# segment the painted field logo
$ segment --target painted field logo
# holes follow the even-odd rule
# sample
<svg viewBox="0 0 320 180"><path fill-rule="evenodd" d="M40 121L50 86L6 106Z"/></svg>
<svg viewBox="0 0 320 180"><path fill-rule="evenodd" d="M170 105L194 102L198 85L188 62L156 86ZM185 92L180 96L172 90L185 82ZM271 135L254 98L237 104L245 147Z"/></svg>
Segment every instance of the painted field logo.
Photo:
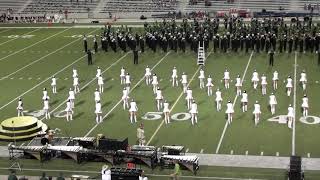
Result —
<svg viewBox="0 0 320 180"><path fill-rule="evenodd" d="M10 35L8 36L2 36L10 39L22 38L23 39L28 39L33 37L36 35Z"/></svg>
<svg viewBox="0 0 320 180"><path fill-rule="evenodd" d="M77 34L69 36L65 36L63 37L77 38L83 38L84 36L80 34ZM96 35L86 35L87 38L92 38Z"/></svg>
<svg viewBox="0 0 320 180"><path fill-rule="evenodd" d="M305 124L311 125L320 124L320 118L316 116L307 116L305 117L301 117L300 116L299 121ZM287 120L287 115L280 115L273 117L267 120L273 122L278 122L280 124L286 124L288 119Z"/></svg>
<svg viewBox="0 0 320 180"><path fill-rule="evenodd" d="M44 110L32 110L34 111L30 110L25 110L23 111L25 115L33 116L34 117L38 118L44 115L44 113L45 115Z"/></svg>
<svg viewBox="0 0 320 180"><path fill-rule="evenodd" d="M162 112L148 112L143 116L141 117L142 119L147 120L153 121L155 120L159 120L164 118L164 116ZM177 121L185 121L191 119L191 115L188 113L180 112L182 113L176 113L172 115L171 114L171 119Z"/></svg>

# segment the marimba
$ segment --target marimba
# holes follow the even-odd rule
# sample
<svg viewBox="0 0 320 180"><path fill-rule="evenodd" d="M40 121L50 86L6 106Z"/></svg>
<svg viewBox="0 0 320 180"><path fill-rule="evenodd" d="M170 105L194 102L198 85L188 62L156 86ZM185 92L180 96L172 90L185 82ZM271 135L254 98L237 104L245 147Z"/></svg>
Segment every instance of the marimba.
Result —
<svg viewBox="0 0 320 180"><path fill-rule="evenodd" d="M66 155L74 160L79 163L80 161L80 160L79 156L81 152L80 152L83 148L80 146L49 146L45 149L55 152L61 152L59 153L64 154Z"/></svg>
<svg viewBox="0 0 320 180"><path fill-rule="evenodd" d="M167 152L169 156L170 155L178 155L185 154L185 150L184 146L177 146L173 145L171 146L162 146L162 152Z"/></svg>
<svg viewBox="0 0 320 180"><path fill-rule="evenodd" d="M196 175L196 173L199 168L199 158L196 156L188 156L170 155L164 155L160 157L160 162L161 168L169 168L174 167L174 164L176 160L182 167L183 167L191 171Z"/></svg>
<svg viewBox="0 0 320 180"><path fill-rule="evenodd" d="M44 153L45 147L43 146L13 146L13 145L8 147L9 151L12 150L17 150L22 151L24 155L28 155L37 159L41 161L43 161L45 156L45 151Z"/></svg>
<svg viewBox="0 0 320 180"><path fill-rule="evenodd" d="M132 160L139 160L147 165L151 168L154 169L155 166L158 161L157 156L157 151L153 150L149 151L128 151L121 150L117 151L117 157L119 161L123 161L127 162Z"/></svg>

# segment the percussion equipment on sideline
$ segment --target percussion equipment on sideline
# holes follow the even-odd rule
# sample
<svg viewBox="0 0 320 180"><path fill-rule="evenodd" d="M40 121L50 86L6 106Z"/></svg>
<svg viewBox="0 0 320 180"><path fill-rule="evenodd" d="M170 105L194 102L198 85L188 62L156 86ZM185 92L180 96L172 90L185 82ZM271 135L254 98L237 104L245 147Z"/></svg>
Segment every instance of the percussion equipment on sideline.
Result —
<svg viewBox="0 0 320 180"><path fill-rule="evenodd" d="M127 162L131 162L133 161L139 163L139 161L140 161L144 163L150 167L150 168L154 169L158 160L157 157L157 151L155 150L145 151L139 150L141 151L128 151L120 150L118 151L117 152L117 159L118 157L120 161L121 160Z"/></svg>
<svg viewBox="0 0 320 180"><path fill-rule="evenodd" d="M174 166L175 161L179 161L177 162L183 167L181 168L185 168L191 171L196 175L197 171L199 168L199 159L198 157L194 155L190 156L186 156L170 155L164 155L160 157L160 162L161 168L173 168Z"/></svg>
<svg viewBox="0 0 320 180"><path fill-rule="evenodd" d="M162 152L167 152L168 155L180 155L184 154L183 155L185 154L185 150L184 146L177 146L174 145L170 146L162 146Z"/></svg>
<svg viewBox="0 0 320 180"><path fill-rule="evenodd" d="M142 171L141 169L136 169L120 168L113 168L109 169L111 170L111 176L112 180L124 180L122 179L129 180L139 180L139 176L141 175Z"/></svg>

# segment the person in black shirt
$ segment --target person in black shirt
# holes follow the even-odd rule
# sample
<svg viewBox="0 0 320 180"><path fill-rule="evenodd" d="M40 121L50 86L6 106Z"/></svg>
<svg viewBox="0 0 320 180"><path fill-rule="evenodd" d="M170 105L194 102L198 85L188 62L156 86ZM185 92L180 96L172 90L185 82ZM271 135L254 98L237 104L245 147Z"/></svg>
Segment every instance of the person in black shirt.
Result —
<svg viewBox="0 0 320 180"><path fill-rule="evenodd" d="M134 58L134 64L138 64L138 51L136 48L133 52Z"/></svg>
<svg viewBox="0 0 320 180"><path fill-rule="evenodd" d="M93 64L92 59L92 54L91 50L89 50L87 51L88 65L92 65Z"/></svg>
<svg viewBox="0 0 320 180"><path fill-rule="evenodd" d="M87 39L85 34L83 39L84 47L84 51L87 52L88 48L86 47L88 47L87 43Z"/></svg>
<svg viewBox="0 0 320 180"><path fill-rule="evenodd" d="M269 53L269 65L272 66L273 66L274 62L274 52L272 49Z"/></svg>

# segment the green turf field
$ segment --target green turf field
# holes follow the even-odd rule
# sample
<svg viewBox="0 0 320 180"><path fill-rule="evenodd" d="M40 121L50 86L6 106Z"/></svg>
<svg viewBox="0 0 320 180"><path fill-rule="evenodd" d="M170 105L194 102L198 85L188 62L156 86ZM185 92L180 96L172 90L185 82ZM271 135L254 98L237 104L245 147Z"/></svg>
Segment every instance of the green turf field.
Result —
<svg viewBox="0 0 320 180"><path fill-rule="evenodd" d="M223 103L221 112L217 112L215 108L214 96L208 97L206 91L199 88L199 68L196 64L196 54L189 51L185 53L168 52L167 54L159 50L155 54L149 50L139 56L139 65L132 65L133 54L120 52L114 53L110 51L106 53L101 51L94 55L94 66L88 66L80 35L85 34L100 34L101 28L32 29L0 29L0 114L1 120L16 116L17 99L22 96L24 103L24 108L30 112L42 109L42 89L46 87L49 93L52 114L56 116L65 109L65 101L68 95L68 91L72 84L72 68L76 68L79 72L81 93L76 95L74 120L68 123L64 117L54 117L46 121L43 116L39 117L53 129L57 128L61 129L61 136L96 136L99 132L111 138L124 138L129 137L129 144L136 144L136 129L140 122L144 123L148 144L156 146L176 144L185 146L188 152L203 153L235 154L264 155L277 156L289 156L293 153L305 157L320 157L318 138L320 134L319 120L320 96L319 91L320 69L316 61L316 54L305 53L275 54L275 67L268 67L268 55L264 53L221 53L205 52L208 57L204 68L206 77L210 74L213 78L214 91L219 87L222 91ZM186 72L194 97L198 104L199 116L197 125L192 126L190 120L180 121L174 120L168 125L163 124L163 117L158 118L152 87L147 86L143 78L144 70L148 64L158 76L164 97L170 102L171 114L179 119L184 118L185 114L176 113L187 113L182 87L172 87L170 81L172 68L176 66L179 74ZM287 108L290 103L295 106L296 116L294 129L289 129L286 124L268 121L272 116L268 107L269 95L272 91L271 80L274 69L278 71L280 80L279 89L275 92L278 103L275 116L287 114ZM130 124L128 110L123 110L121 100L122 92L119 77L121 67L125 67L132 77L132 81L130 97L135 98L139 107L137 124ZM93 93L98 84L95 78L97 65L102 69L105 82L105 91L102 96L104 122L96 125L94 110L94 98ZM299 83L300 73L305 68L308 79L307 92L309 97L310 115L304 123L299 120L302 115L300 108L303 91ZM240 106L240 97L236 96L234 85L235 79L239 73L244 79L243 89L247 90L249 97L249 105L248 112L242 114ZM254 69L267 75L268 83L267 96L262 96L260 88L256 91L252 89L251 81L252 73ZM228 100L235 101L235 112L233 122L230 126L226 125L226 104ZM262 109L262 116L259 124L255 127L252 114L254 101L259 99ZM290 98L286 95L284 79L289 75L296 78L296 87ZM225 67L229 69L232 81L230 89L225 90L221 81ZM52 75L56 75L58 94L52 94L50 84ZM92 38L88 37L89 47L92 47Z"/></svg>

